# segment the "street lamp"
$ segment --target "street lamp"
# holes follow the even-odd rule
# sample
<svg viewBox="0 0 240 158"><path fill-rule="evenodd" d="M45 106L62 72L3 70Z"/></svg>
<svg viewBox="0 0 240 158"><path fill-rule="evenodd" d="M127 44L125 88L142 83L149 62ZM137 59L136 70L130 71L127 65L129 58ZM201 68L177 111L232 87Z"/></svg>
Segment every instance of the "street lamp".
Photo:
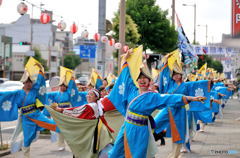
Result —
<svg viewBox="0 0 240 158"><path fill-rule="evenodd" d="M196 42L196 3L192 4L183 4L183 6L190 6L194 7L194 37L193 44L197 43Z"/></svg>
<svg viewBox="0 0 240 158"><path fill-rule="evenodd" d="M196 25L200 27L205 27L206 29L206 37L205 35L206 39L206 44L207 46L207 42L208 34L207 36L208 32L208 25L207 24L205 25Z"/></svg>

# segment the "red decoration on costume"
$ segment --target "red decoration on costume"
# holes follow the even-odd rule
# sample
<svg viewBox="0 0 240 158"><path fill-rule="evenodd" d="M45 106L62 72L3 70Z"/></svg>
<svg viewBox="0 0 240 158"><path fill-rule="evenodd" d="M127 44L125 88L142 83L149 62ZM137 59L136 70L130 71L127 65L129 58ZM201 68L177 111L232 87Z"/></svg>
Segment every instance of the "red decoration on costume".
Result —
<svg viewBox="0 0 240 158"><path fill-rule="evenodd" d="M107 111L111 111L117 109L115 107L110 100L106 97L102 99L101 102L103 106L103 110L106 112Z"/></svg>
<svg viewBox="0 0 240 158"><path fill-rule="evenodd" d="M64 114L74 117L83 119L87 119L91 120L92 119L96 119L94 110L93 109L90 105L86 104L83 106L79 107L67 108L64 110L63 111ZM71 112L70 113L65 111L65 110L70 111L73 111L75 109L84 109L82 110L83 111L79 110L79 113L77 113L75 112L74 114Z"/></svg>
<svg viewBox="0 0 240 158"><path fill-rule="evenodd" d="M70 30L74 35L78 30L78 28L76 24L74 23L73 23L70 28Z"/></svg>
<svg viewBox="0 0 240 158"><path fill-rule="evenodd" d="M114 133L115 132L108 124L104 117L105 116L100 116L100 118L103 123L111 133Z"/></svg>
<svg viewBox="0 0 240 158"><path fill-rule="evenodd" d="M47 13L42 13L40 17L40 21L42 24L46 24L50 22L51 18L49 14Z"/></svg>

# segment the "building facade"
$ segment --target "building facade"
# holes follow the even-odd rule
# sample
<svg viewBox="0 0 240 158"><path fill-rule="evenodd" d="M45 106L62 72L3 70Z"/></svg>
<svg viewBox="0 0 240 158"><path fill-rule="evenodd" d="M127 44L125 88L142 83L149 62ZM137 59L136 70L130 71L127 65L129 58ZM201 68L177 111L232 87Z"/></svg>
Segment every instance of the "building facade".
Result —
<svg viewBox="0 0 240 158"><path fill-rule="evenodd" d="M72 38L72 34L69 32L57 32L57 27L51 23L45 24L40 23L39 19L31 19L29 15L27 14L21 16L18 20L10 24L4 24L0 25L0 35L8 36L12 38L12 44L11 42L12 50L12 58L11 56L12 65L11 69L12 73L10 78L14 80L19 80L24 70L23 61L26 56L33 56L34 54L33 50L37 48L40 52L43 59L47 60L47 65L50 69L46 72L46 76L49 77L57 75L59 70L60 62L62 58L66 43L68 44L67 49L71 49L73 39Z"/></svg>

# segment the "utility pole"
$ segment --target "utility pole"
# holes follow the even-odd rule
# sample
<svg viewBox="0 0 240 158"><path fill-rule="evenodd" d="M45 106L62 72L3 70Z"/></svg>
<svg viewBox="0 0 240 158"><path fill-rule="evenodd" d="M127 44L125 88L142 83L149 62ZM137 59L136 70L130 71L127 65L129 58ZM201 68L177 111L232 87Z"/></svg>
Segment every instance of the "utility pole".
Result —
<svg viewBox="0 0 240 158"><path fill-rule="evenodd" d="M207 41L208 35L208 25L206 23L206 46L208 43L208 39Z"/></svg>
<svg viewBox="0 0 240 158"><path fill-rule="evenodd" d="M205 25L197 25L200 26L205 27L206 31L205 35L206 41L206 46L208 43L208 39L207 41L208 37L208 25L207 24Z"/></svg>
<svg viewBox="0 0 240 158"><path fill-rule="evenodd" d="M172 0L172 24L174 27L175 23L175 0Z"/></svg>
<svg viewBox="0 0 240 158"><path fill-rule="evenodd" d="M98 23L98 31L100 35L100 36L104 36L106 33L106 29L105 31L106 25L106 0L99 0L99 6ZM105 75L105 50L106 52L105 47L105 43L99 42L98 41L97 55L97 63L96 67L97 67L99 63L100 64L102 65L102 70L101 68L102 73L102 77L106 76ZM98 57L98 54L101 54L101 58ZM99 62L98 60L99 58L100 60Z"/></svg>
<svg viewBox="0 0 240 158"><path fill-rule="evenodd" d="M3 44L3 68L2 66L3 70L3 75L4 79L6 76L6 72L9 72L10 71L9 66L7 70L6 68L6 55L7 57L6 52L6 46L9 45L9 50L10 48L9 53L10 53L9 56L12 57L11 50L12 52L10 44L12 43L12 38L7 36L3 36L5 35L1 36L1 41ZM10 77L9 75L8 78Z"/></svg>
<svg viewBox="0 0 240 158"><path fill-rule="evenodd" d="M189 6L194 7L194 37L193 44L197 43L196 42L196 3L192 4L183 4L183 6Z"/></svg>
<svg viewBox="0 0 240 158"><path fill-rule="evenodd" d="M125 11L126 13L125 8L125 0L121 0L120 3L120 17L119 21L120 19L119 24L119 41L122 45L122 47L118 52L118 74L120 74L121 68L121 63L120 58L122 53L123 55L123 47L125 44L125 20L126 22L125 18L126 14Z"/></svg>
<svg viewBox="0 0 240 158"><path fill-rule="evenodd" d="M33 14L34 4L30 3L32 7L32 10L30 20L30 51L34 50L33 49Z"/></svg>
<svg viewBox="0 0 240 158"><path fill-rule="evenodd" d="M196 44L196 3L194 3L194 39L193 44Z"/></svg>

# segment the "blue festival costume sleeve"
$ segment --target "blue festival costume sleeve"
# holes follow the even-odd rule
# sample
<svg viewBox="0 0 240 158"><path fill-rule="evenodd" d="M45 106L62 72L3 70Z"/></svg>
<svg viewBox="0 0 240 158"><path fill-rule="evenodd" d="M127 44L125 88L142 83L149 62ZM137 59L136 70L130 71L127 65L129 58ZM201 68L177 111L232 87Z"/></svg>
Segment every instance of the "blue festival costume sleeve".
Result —
<svg viewBox="0 0 240 158"><path fill-rule="evenodd" d="M86 97L88 92L86 91L80 92L82 91L78 92L78 96L77 101L78 106L81 106L87 104L87 98Z"/></svg>
<svg viewBox="0 0 240 158"><path fill-rule="evenodd" d="M0 94L0 121L12 121L17 120L18 116L18 108L17 103L18 91L1 91Z"/></svg>
<svg viewBox="0 0 240 158"><path fill-rule="evenodd" d="M122 69L121 73L116 82L112 90L108 96L103 99L102 103L105 104L111 104L124 116L125 116L127 108L127 106L131 100L132 99L136 96L138 95L138 89L135 85L131 77L128 65L129 64L125 63L122 68Z"/></svg>
<svg viewBox="0 0 240 158"><path fill-rule="evenodd" d="M211 109L213 113L218 113L219 111L219 104L215 102L212 102L212 109ZM219 93L215 91L211 91L210 96L211 99L219 100L220 98Z"/></svg>
<svg viewBox="0 0 240 158"><path fill-rule="evenodd" d="M160 77L159 88L159 93L163 94L168 92L169 88L174 84L173 78L172 80L170 70L167 64L166 64L164 65L163 65L160 71L160 75L159 73Z"/></svg>
<svg viewBox="0 0 240 158"><path fill-rule="evenodd" d="M190 111L200 111L209 110L210 108L210 95L211 85L211 81L207 80L202 80L200 81L187 82L187 86L188 90L189 93L186 95L197 97L197 96L206 97L206 101L205 99L203 103L202 102L194 101L189 104L190 106L189 112Z"/></svg>
<svg viewBox="0 0 240 158"><path fill-rule="evenodd" d="M68 87L67 91L69 95L70 99L70 100L72 107L76 107L79 106L78 101L77 103L78 95L78 90L74 80L73 79L69 81L71 82L68 83Z"/></svg>

